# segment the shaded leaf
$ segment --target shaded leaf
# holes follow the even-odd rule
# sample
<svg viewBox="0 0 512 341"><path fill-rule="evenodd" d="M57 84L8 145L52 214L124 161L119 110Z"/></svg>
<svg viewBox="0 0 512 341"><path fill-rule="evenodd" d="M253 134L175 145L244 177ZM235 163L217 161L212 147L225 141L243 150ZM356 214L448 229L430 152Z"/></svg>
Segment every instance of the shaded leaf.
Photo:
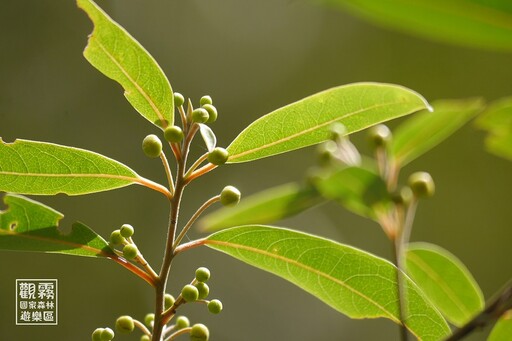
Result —
<svg viewBox="0 0 512 341"><path fill-rule="evenodd" d="M237 136L227 149L230 155L227 163L236 163L254 160L294 150L319 143L330 138L330 129L333 123L340 122L344 124L348 134L364 129L372 125L428 108L428 104L423 97L411 90L397 85L373 83L356 83L330 89L313 95L276 110L256 120Z"/></svg>
<svg viewBox="0 0 512 341"><path fill-rule="evenodd" d="M95 257L108 257L113 255L113 251L104 239L82 223L75 223L69 234L65 234L58 230L59 221L63 218L62 214L49 207L20 195L6 194L3 199L8 208L4 211L0 211L0 249L18 251L29 251L57 253L80 256Z"/></svg>
<svg viewBox="0 0 512 341"><path fill-rule="evenodd" d="M472 99L470 100L447 100L437 101L433 104L434 112L430 112L424 111L410 118L394 130L393 140L390 148L395 160L399 165L403 166L407 164L433 148L451 135L482 110L484 106L483 100L477 99Z"/></svg>
<svg viewBox="0 0 512 341"><path fill-rule="evenodd" d="M486 139L486 146L489 151L496 155L507 159L512 160L512 97L507 97L493 103L479 118L476 123L481 128L488 131L489 135Z"/></svg>
<svg viewBox="0 0 512 341"><path fill-rule="evenodd" d="M214 133L209 126L201 123L199 125L200 132L208 151L211 152L216 146L217 141L216 137Z"/></svg>
<svg viewBox="0 0 512 341"><path fill-rule="evenodd" d="M338 311L352 318L374 318L385 317L399 324L399 308L397 296L397 269L388 261L360 250L325 239L287 229L254 225L231 228L217 232L205 239L204 244L254 266L272 273L293 283L321 300ZM407 308L406 327L421 340L438 340L449 334L450 330L441 315L424 297L418 288L406 277Z"/></svg>
<svg viewBox="0 0 512 341"><path fill-rule="evenodd" d="M512 310L509 310L501 316L492 330L487 340L488 341L497 341L512 340Z"/></svg>
<svg viewBox="0 0 512 341"><path fill-rule="evenodd" d="M406 253L406 260L407 272L428 297L436 306L446 318L450 322L459 327L463 325L484 308L485 304L482 292L472 275L463 263L451 253L441 247L427 243L413 243L408 246Z"/></svg>
<svg viewBox="0 0 512 341"><path fill-rule="evenodd" d="M237 206L233 207L224 207L206 216L199 221L201 229L205 231L214 231L239 225L252 224L268 224L297 214L321 202L322 200L317 191L310 187L305 187L295 183L289 183L277 187L271 188L243 198Z"/></svg>
<svg viewBox="0 0 512 341"><path fill-rule="evenodd" d="M114 160L87 150L41 142L24 140L19 139L12 143L5 143L0 137L0 191L40 195L51 195L61 193L76 195L91 193L119 188L135 183L139 183L143 180L132 170L126 166Z"/></svg>
<svg viewBox="0 0 512 341"><path fill-rule="evenodd" d="M121 84L125 91L124 95L134 108L144 117L152 123L162 129L174 123L174 103L172 90L168 80L160 67L149 53L123 28L109 17L102 9L91 0L77 0L77 5L87 13L94 25L94 29L88 40L88 44L84 52L85 58L96 68L105 75Z"/></svg>
<svg viewBox="0 0 512 341"><path fill-rule="evenodd" d="M344 8L357 15L383 25L411 34L411 33L443 42L486 49L512 51L512 4L506 0L489 1L479 0L459 0L455 1L437 0L381 0L377 1L371 0L326 0L327 3Z"/></svg>
<svg viewBox="0 0 512 341"><path fill-rule="evenodd" d="M384 181L376 172L365 168L353 166L340 169L327 171L315 177L315 184L318 190L325 198L337 201L348 209L360 215L372 218L376 218L375 210L385 206L390 202L391 198Z"/></svg>

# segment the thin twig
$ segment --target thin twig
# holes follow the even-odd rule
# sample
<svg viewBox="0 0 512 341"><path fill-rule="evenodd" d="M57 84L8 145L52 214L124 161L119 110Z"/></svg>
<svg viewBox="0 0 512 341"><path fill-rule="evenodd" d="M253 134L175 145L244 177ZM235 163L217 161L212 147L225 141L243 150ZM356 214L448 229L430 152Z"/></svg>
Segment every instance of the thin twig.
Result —
<svg viewBox="0 0 512 341"><path fill-rule="evenodd" d="M171 169L170 168L168 161L165 155L166 154L162 152L160 155L161 160L166 173L168 183L171 194L174 195L174 190L175 192L173 178Z"/></svg>

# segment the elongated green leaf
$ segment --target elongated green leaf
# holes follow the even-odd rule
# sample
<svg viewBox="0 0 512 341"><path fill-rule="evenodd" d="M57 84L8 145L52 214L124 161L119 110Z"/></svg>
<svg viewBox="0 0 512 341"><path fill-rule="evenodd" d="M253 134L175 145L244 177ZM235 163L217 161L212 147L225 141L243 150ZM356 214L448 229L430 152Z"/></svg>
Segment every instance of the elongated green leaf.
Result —
<svg viewBox="0 0 512 341"><path fill-rule="evenodd" d="M374 318L383 317L399 323L399 308L397 296L397 270L392 264L385 260L360 250L325 239L287 229L256 225L231 228L217 232L205 239L204 244L256 267L268 271L289 281L305 290L340 312L352 318ZM423 340L440 340L451 332L440 314L424 297L420 290L406 277L407 309L405 323L408 329L419 338Z"/></svg>
<svg viewBox="0 0 512 341"><path fill-rule="evenodd" d="M512 51L512 4L507 0L487 1L483 0L396 0L325 0L331 4L344 8L354 13L377 23L394 28L407 33L412 33L432 39L455 44L488 49Z"/></svg>
<svg viewBox="0 0 512 341"><path fill-rule="evenodd" d="M109 247L107 242L88 227L80 223L74 223L70 234L64 234L57 229L59 222L64 216L50 207L19 195L7 194L3 197L8 209L0 212L0 250L31 251L55 253L59 253L79 256L96 257L113 255L113 250Z"/></svg>
<svg viewBox="0 0 512 341"><path fill-rule="evenodd" d="M413 91L397 85L373 83L356 83L330 89L313 95L274 111L262 117L254 122L238 135L227 149L230 155L227 163L236 163L254 160L290 151L325 141L330 137L330 128L333 123L340 122L345 125L348 134L358 131L378 123L409 114L419 110L428 108L428 103L420 95Z"/></svg>
<svg viewBox="0 0 512 341"><path fill-rule="evenodd" d="M337 201L348 209L365 217L376 218L375 210L383 208L389 203L391 199L384 181L378 174L371 170L365 168L355 167L346 167L341 169L328 171L315 177L315 184L318 190L325 198Z"/></svg>
<svg viewBox="0 0 512 341"><path fill-rule="evenodd" d="M507 97L493 103L477 121L477 125L481 128L488 131L489 135L486 139L486 145L489 151L499 156L512 160L512 97Z"/></svg>
<svg viewBox="0 0 512 341"><path fill-rule="evenodd" d="M152 123L163 129L168 125L172 125L174 121L174 110L173 93L168 80L160 67L153 58L133 37L114 21L97 5L91 0L77 0L78 6L86 12L94 24L94 29L89 38L88 44L84 52L85 58L96 68L108 77L120 83L125 90L124 95L134 108L144 117Z"/></svg>
<svg viewBox="0 0 512 341"><path fill-rule="evenodd" d="M512 340L512 309L503 314L500 318L491 332L487 340L488 341L497 341Z"/></svg>
<svg viewBox="0 0 512 341"><path fill-rule="evenodd" d="M438 246L427 243L414 243L409 245L406 255L407 272L411 277L448 320L458 327L462 326L483 309L485 304L481 290L473 277L461 261L448 251Z"/></svg>
<svg viewBox="0 0 512 341"><path fill-rule="evenodd" d="M141 183L142 179L136 173L126 166L116 161L90 151L48 143L24 140L17 140L12 143L5 143L0 137L0 191L40 195L51 195L61 193L72 195L77 195L109 190L126 186L135 183Z"/></svg>
<svg viewBox="0 0 512 341"><path fill-rule="evenodd" d="M428 151L446 139L483 109L483 102L479 99L472 99L470 100L446 100L438 101L433 104L434 112L422 112L409 119L404 123L395 129L391 148L391 152L398 164L402 166L407 164Z"/></svg>
<svg viewBox="0 0 512 341"><path fill-rule="evenodd" d="M294 183L290 183L262 191L248 197L244 197L238 205L234 207L224 207L206 216L199 221L200 228L205 231L214 231L239 225L254 224L268 224L297 214L321 202L322 200L317 191L310 187L301 185Z"/></svg>

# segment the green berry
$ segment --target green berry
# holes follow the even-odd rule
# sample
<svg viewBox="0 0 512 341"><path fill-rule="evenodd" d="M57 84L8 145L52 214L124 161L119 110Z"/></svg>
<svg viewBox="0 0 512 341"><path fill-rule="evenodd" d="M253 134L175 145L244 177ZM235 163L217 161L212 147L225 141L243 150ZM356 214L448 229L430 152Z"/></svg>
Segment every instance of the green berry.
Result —
<svg viewBox="0 0 512 341"><path fill-rule="evenodd" d="M392 194L392 200L398 205L402 205L406 206L411 202L413 195L411 188L406 186L402 188L398 191Z"/></svg>
<svg viewBox="0 0 512 341"><path fill-rule="evenodd" d="M416 172L411 175L408 180L408 183L414 195L419 198L424 198L433 196L435 192L435 185L433 180L430 174L426 172Z"/></svg>
<svg viewBox="0 0 512 341"><path fill-rule="evenodd" d="M190 326L190 324L189 319L185 316L181 316L177 317L175 325L176 330L178 330L186 328Z"/></svg>
<svg viewBox="0 0 512 341"><path fill-rule="evenodd" d="M185 101L184 97L181 93L175 92L174 93L174 103L176 107L179 107L183 105Z"/></svg>
<svg viewBox="0 0 512 341"><path fill-rule="evenodd" d="M182 141L184 137L184 134L181 128L177 126L169 126L164 130L164 135L165 139L169 142L178 143Z"/></svg>
<svg viewBox="0 0 512 341"><path fill-rule="evenodd" d="M115 335L113 330L110 328L104 328L101 333L101 340L104 341L109 341L113 339Z"/></svg>
<svg viewBox="0 0 512 341"><path fill-rule="evenodd" d="M101 336L101 335L104 330L104 328L96 328L92 334L92 341L102 341Z"/></svg>
<svg viewBox="0 0 512 341"><path fill-rule="evenodd" d="M203 106L207 104L210 104L210 106L213 102L211 97L207 95L206 95L202 97L201 97L200 101L200 105Z"/></svg>
<svg viewBox="0 0 512 341"><path fill-rule="evenodd" d="M135 326L133 318L125 315L118 318L116 321L115 327L118 332L126 334L133 332Z"/></svg>
<svg viewBox="0 0 512 341"><path fill-rule="evenodd" d="M216 107L211 104L206 104L201 107L203 108L208 112L209 116L208 120L207 121L208 123L212 123L216 121L218 116L218 113Z"/></svg>
<svg viewBox="0 0 512 341"><path fill-rule="evenodd" d="M220 147L216 147L210 152L209 153L207 158L209 162L215 165L221 165L225 163L228 160L229 154L226 149Z"/></svg>
<svg viewBox="0 0 512 341"><path fill-rule="evenodd" d="M232 186L226 186L222 191L220 195L220 200L223 206L234 206L238 204L240 200L241 196L241 195L240 191L236 188Z"/></svg>
<svg viewBox="0 0 512 341"><path fill-rule="evenodd" d="M142 144L142 148L145 155L151 158L156 158L160 156L162 151L162 143L160 139L155 135L151 134L147 136L143 140Z"/></svg>
<svg viewBox="0 0 512 341"><path fill-rule="evenodd" d="M204 123L209 119L209 115L207 110L202 108L197 108L192 111L191 117L193 122L200 123Z"/></svg>
<svg viewBox="0 0 512 341"><path fill-rule="evenodd" d="M195 277L197 281L202 282L206 282L209 280L210 276L210 271L208 268L204 267L200 267L196 270L195 275Z"/></svg>
<svg viewBox="0 0 512 341"><path fill-rule="evenodd" d="M137 257L138 253L138 248L133 244L128 244L123 247L123 256L127 259L129 260L134 259Z"/></svg>
<svg viewBox="0 0 512 341"><path fill-rule="evenodd" d="M144 318L144 324L148 327L152 327L155 318L155 314L153 313L148 313Z"/></svg>
<svg viewBox="0 0 512 341"><path fill-rule="evenodd" d="M368 132L369 140L370 142L373 147L383 147L387 146L390 142L392 137L392 134L390 130L386 125L381 124L371 127Z"/></svg>
<svg viewBox="0 0 512 341"><path fill-rule="evenodd" d="M198 290L199 296L198 294L198 299L204 299L208 296L209 292L209 287L206 283L200 282L199 282L195 285Z"/></svg>
<svg viewBox="0 0 512 341"><path fill-rule="evenodd" d="M221 301L217 299L214 299L210 301L207 306L209 311L214 314L218 314L222 311L223 307L222 303Z"/></svg>
<svg viewBox="0 0 512 341"><path fill-rule="evenodd" d="M193 325L191 330L190 333L190 339L194 341L207 341L209 338L209 331L207 327L203 324L198 323L198 324Z"/></svg>
<svg viewBox="0 0 512 341"><path fill-rule="evenodd" d="M134 233L134 228L129 224L125 224L121 226L120 231L121 236L125 237L123 238L128 238L132 236Z"/></svg>
<svg viewBox="0 0 512 341"><path fill-rule="evenodd" d="M125 240L121 234L119 229L117 229L112 232L110 236L110 242L114 245L120 245L124 243L125 241Z"/></svg>
<svg viewBox="0 0 512 341"><path fill-rule="evenodd" d="M173 306L175 302L175 298L171 295L169 294L165 294L164 301L165 310L166 309L168 309Z"/></svg>
<svg viewBox="0 0 512 341"><path fill-rule="evenodd" d="M192 302L197 300L199 296L199 292L197 288L194 286L189 284L184 286L181 292L183 299L188 302Z"/></svg>
<svg viewBox="0 0 512 341"><path fill-rule="evenodd" d="M151 340L150 336L146 335L142 335L140 339L140 341L151 341Z"/></svg>

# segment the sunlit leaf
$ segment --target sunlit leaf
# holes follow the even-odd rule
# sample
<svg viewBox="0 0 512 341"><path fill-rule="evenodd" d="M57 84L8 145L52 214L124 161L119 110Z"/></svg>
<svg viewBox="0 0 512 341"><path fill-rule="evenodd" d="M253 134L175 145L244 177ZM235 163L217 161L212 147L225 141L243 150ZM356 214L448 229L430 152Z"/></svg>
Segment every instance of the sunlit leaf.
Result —
<svg viewBox="0 0 512 341"><path fill-rule="evenodd" d="M113 251L104 239L82 223L75 223L69 233L63 233L58 230L59 221L63 218L62 214L45 205L19 195L6 194L3 199L8 208L4 211L0 211L0 250L49 252L91 257L108 257L112 255Z"/></svg>
<svg viewBox="0 0 512 341"><path fill-rule="evenodd" d="M294 183L290 183L262 191L247 197L243 197L240 203L234 207L224 207L206 216L199 221L201 229L205 231L214 231L229 227L250 224L268 224L297 214L321 202L322 200L317 191L308 186L302 186Z"/></svg>
<svg viewBox="0 0 512 341"><path fill-rule="evenodd" d="M217 141L214 133L209 126L208 126L204 124L199 124L200 133L204 141L208 151L211 152L216 146Z"/></svg>
<svg viewBox="0 0 512 341"><path fill-rule="evenodd" d="M512 310L509 310L502 315L492 330L487 340L488 341L497 341L512 340Z"/></svg>
<svg viewBox="0 0 512 341"><path fill-rule="evenodd" d="M231 228L217 232L205 239L204 244L249 264L272 273L293 283L316 297L338 311L352 318L374 318L383 317L399 323L399 306L397 296L397 270L392 264L385 260L360 250L325 239L287 229L264 226L253 225ZM405 285L407 296L407 310L405 324L412 333L422 340L440 340L451 332L441 315L425 298L418 288L406 277Z"/></svg>
<svg viewBox="0 0 512 341"><path fill-rule="evenodd" d="M488 131L489 135L486 139L486 145L489 151L497 155L507 159L512 160L512 97L508 97L495 102L481 115L477 121L477 125L481 128Z"/></svg>
<svg viewBox="0 0 512 341"><path fill-rule="evenodd" d="M428 104L423 97L411 90L397 85L373 83L356 83L330 89L313 95L276 110L260 118L247 127L231 144L227 149L230 155L227 163L236 163L254 160L294 150L319 143L326 140L330 137L330 129L333 123L340 122L344 124L349 134L382 122L428 108Z"/></svg>
<svg viewBox="0 0 512 341"><path fill-rule="evenodd" d="M407 272L410 276L426 295L436 306L446 318L450 322L459 327L463 325L483 309L485 304L482 292L472 275L463 263L451 253L441 247L427 243L414 243L409 245L406 254L406 258Z"/></svg>
<svg viewBox="0 0 512 341"><path fill-rule="evenodd" d="M135 183L143 184L147 181L140 177L132 170L126 166L114 160L90 151L48 143L24 140L19 139L12 143L5 143L0 137L0 191L21 193L22 194L51 195L62 193L73 195L87 194L119 188Z"/></svg>
<svg viewBox="0 0 512 341"><path fill-rule="evenodd" d="M394 130L391 148L391 152L398 164L403 166L414 160L434 147L450 136L472 118L482 111L483 107L483 101L476 99L469 100L447 100L437 101L433 103L434 112L422 112L410 118Z"/></svg>
<svg viewBox="0 0 512 341"><path fill-rule="evenodd" d="M455 44L487 49L512 51L512 4L507 0L486 1L482 0L460 0L454 1L438 0L324 0L328 3L349 10L355 14L385 26L391 27L410 34L414 34L444 42Z"/></svg>
<svg viewBox="0 0 512 341"><path fill-rule="evenodd" d="M77 0L78 6L88 14L94 25L94 29L89 38L88 44L84 52L85 58L96 68L108 77L120 83L125 90L124 94L127 99L140 114L152 123L163 129L174 122L174 110L173 93L168 80L160 67L153 58L133 37L114 21L97 5L91 0Z"/></svg>

